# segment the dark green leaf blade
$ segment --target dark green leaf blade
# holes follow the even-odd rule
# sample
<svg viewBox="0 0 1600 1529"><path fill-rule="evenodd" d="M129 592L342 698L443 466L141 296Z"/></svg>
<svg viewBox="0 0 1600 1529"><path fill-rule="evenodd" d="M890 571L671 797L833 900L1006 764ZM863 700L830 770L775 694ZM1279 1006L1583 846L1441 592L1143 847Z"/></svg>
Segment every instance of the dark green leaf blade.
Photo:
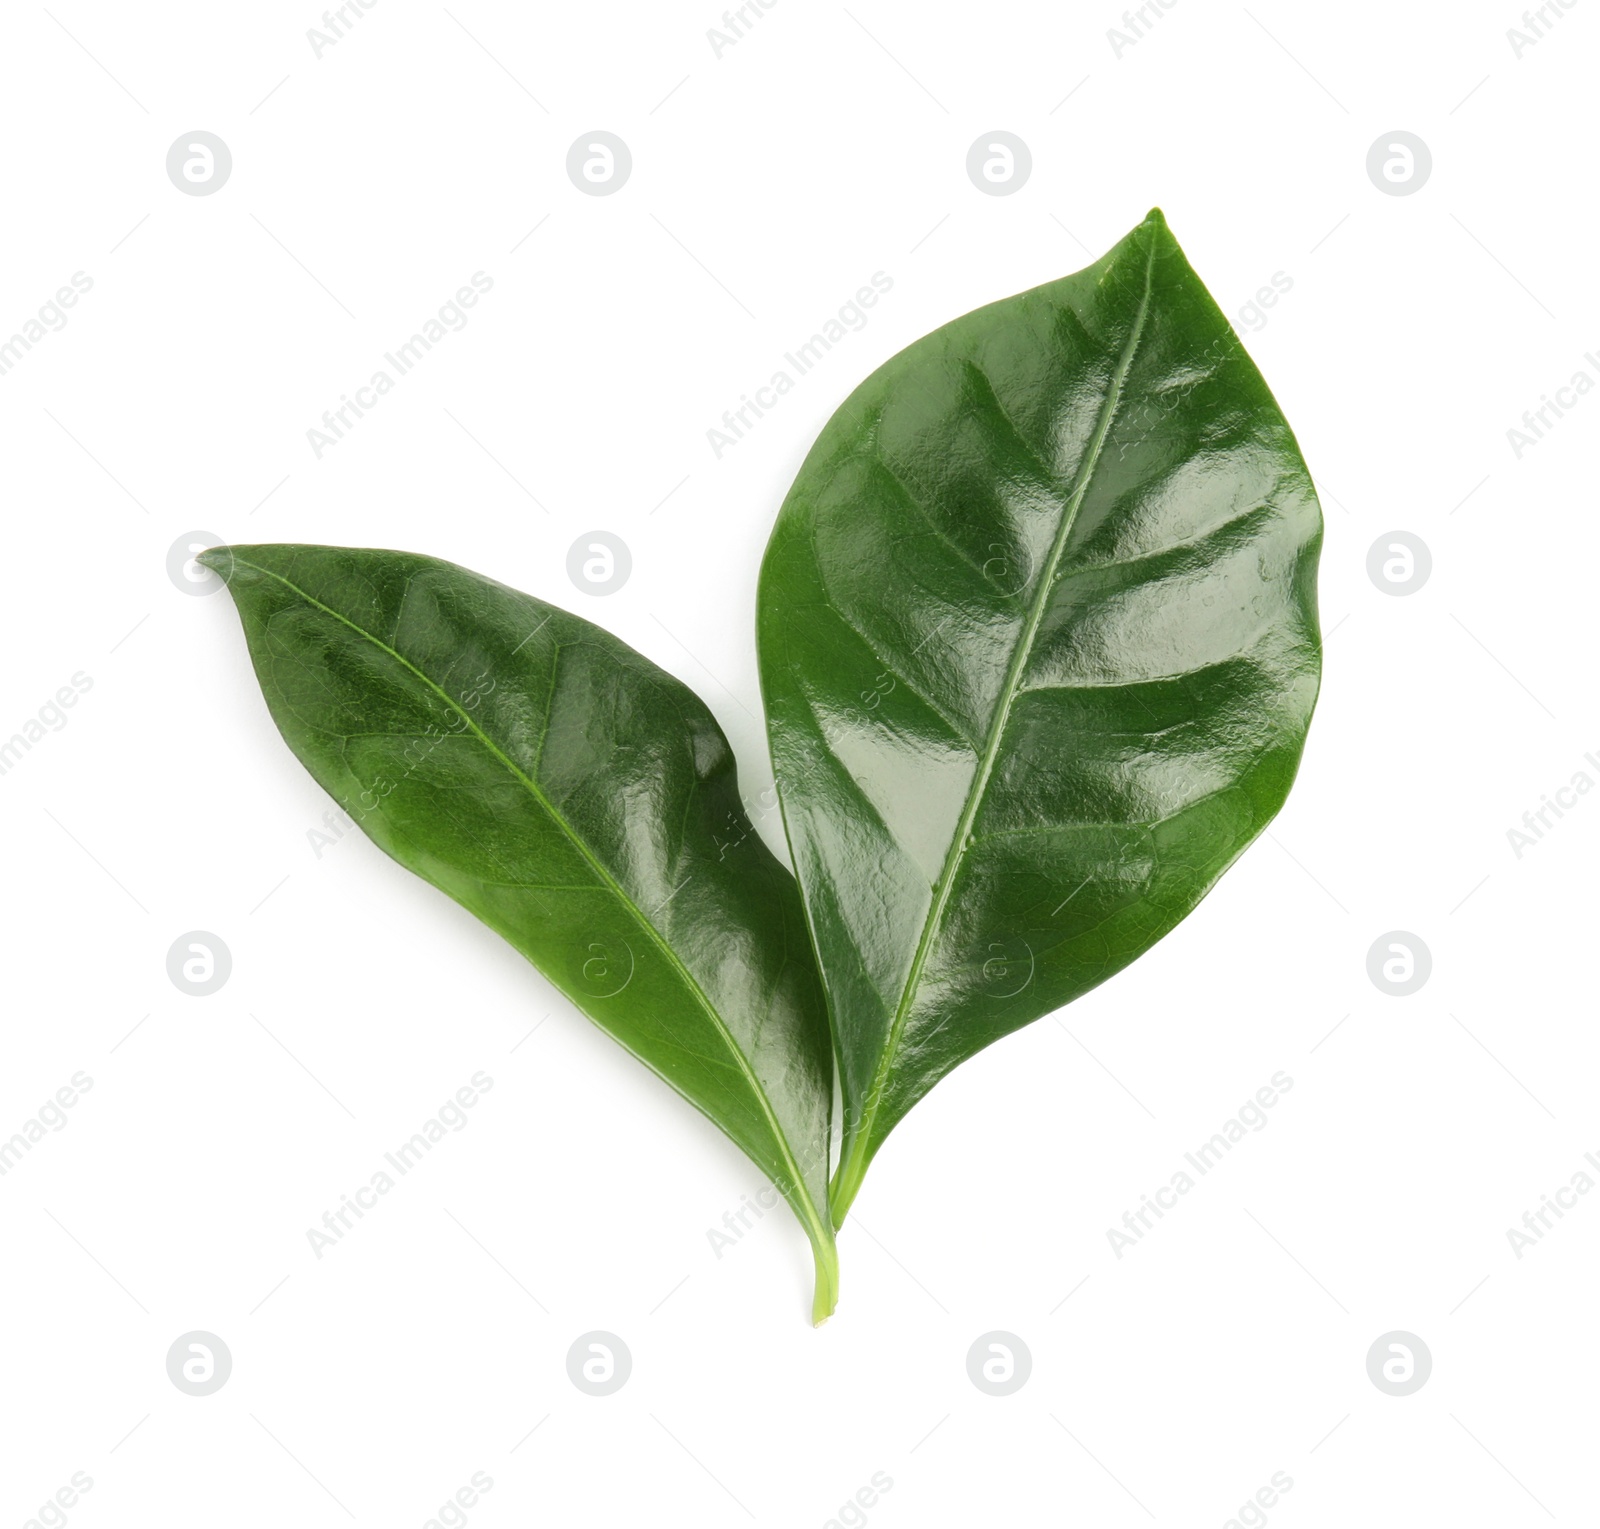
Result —
<svg viewBox="0 0 1600 1529"><path fill-rule="evenodd" d="M466 906L521 951L584 1012L705 1113L771 1177L790 1202L812 1242L818 1269L815 1320L832 1313L838 1279L826 1198L832 1067L825 1015L795 882L762 843L742 808L731 749L709 710L683 684L590 622L439 559L397 552L305 546L242 546L209 551L199 559L226 578L241 615L255 669L276 724L302 763L383 850Z"/></svg>
<svg viewBox="0 0 1600 1529"><path fill-rule="evenodd" d="M837 1225L888 1131L943 1075L988 1044L1080 995L1138 957L1187 914L1283 804L1297 767L1321 675L1314 581L1322 518L1304 461L1272 394L1156 211L1087 270L968 314L911 345L862 383L823 429L782 508L763 566L758 597L759 661L784 820L828 995L845 1110L842 1156L832 1192Z"/></svg>

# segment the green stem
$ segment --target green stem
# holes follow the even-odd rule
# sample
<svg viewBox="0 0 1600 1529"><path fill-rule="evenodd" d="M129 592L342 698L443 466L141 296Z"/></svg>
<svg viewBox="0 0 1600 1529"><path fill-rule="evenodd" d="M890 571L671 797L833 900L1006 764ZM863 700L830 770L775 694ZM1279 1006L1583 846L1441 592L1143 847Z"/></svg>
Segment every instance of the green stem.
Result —
<svg viewBox="0 0 1600 1529"><path fill-rule="evenodd" d="M815 1286L812 1316L814 1326L819 1326L835 1312L838 1297L839 1269L836 1245L830 1236L824 1240L813 1236L812 1241L815 1264Z"/></svg>
<svg viewBox="0 0 1600 1529"><path fill-rule="evenodd" d="M862 1133L856 1136L837 1170L829 1190L830 1215L835 1229L841 1226L861 1186L868 1166L869 1156L866 1150L866 1135Z"/></svg>

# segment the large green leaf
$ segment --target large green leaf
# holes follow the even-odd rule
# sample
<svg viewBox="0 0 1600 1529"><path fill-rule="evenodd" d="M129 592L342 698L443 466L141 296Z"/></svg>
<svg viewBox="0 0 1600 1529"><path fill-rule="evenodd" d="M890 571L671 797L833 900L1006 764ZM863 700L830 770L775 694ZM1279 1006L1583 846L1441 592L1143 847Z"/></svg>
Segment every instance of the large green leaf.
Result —
<svg viewBox="0 0 1600 1529"><path fill-rule="evenodd" d="M833 1311L838 1275L825 1197L832 1086L827 1024L794 880L763 845L742 809L732 753L711 713L685 685L591 623L452 564L407 553L307 546L242 546L208 551L198 560L225 576L240 612L258 678L280 732L311 773L385 852L456 899L512 943L585 1013L705 1113L775 1180L812 1240L818 1272L814 1320Z"/></svg>
<svg viewBox="0 0 1600 1529"><path fill-rule="evenodd" d="M782 508L761 572L758 625L761 675L784 818L829 1002L846 1119L832 1210L840 1221L885 1135L943 1075L993 1041L1082 994L1142 954L1187 914L1282 805L1296 770L1320 677L1314 583L1321 514L1295 440L1265 383L1155 211L1107 255L1084 271L973 312L914 343L862 383L823 429Z"/></svg>

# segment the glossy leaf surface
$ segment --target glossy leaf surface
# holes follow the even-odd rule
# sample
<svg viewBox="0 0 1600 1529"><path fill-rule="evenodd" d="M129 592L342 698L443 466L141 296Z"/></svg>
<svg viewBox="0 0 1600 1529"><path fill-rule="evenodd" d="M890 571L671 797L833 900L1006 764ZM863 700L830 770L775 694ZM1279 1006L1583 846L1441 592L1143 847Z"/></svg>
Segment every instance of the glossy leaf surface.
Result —
<svg viewBox="0 0 1600 1529"><path fill-rule="evenodd" d="M818 1263L817 1321L833 1310L837 1276L825 1196L832 1084L826 1019L794 880L765 847L743 811L730 746L706 706L678 680L591 623L452 564L408 553L306 546L216 548L199 559L228 580L272 717L301 762L383 851L444 891L505 937L592 1019L711 1118L782 1190L811 1238Z"/></svg>
<svg viewBox="0 0 1600 1529"><path fill-rule="evenodd" d="M843 1153L832 1196L837 1223L885 1135L942 1076L989 1043L1086 992L1146 951L1189 912L1282 805L1297 767L1320 676L1314 581L1321 513L1293 435L1257 370L1156 212L1087 270L970 313L908 347L858 388L823 429L782 508L761 572L758 621L761 675L784 818L829 1001L845 1111Z"/></svg>

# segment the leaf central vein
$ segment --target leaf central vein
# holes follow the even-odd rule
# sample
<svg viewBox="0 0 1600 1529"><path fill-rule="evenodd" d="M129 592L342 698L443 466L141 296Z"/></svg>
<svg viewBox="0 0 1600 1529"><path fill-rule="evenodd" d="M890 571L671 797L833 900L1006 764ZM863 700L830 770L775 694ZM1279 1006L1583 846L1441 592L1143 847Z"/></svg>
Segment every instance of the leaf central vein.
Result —
<svg viewBox="0 0 1600 1529"><path fill-rule="evenodd" d="M1086 495L1120 405L1126 379L1140 345L1150 305L1157 240L1152 237L1145 264L1142 291L1137 311L1107 388L1096 427L1075 477L1048 560L1040 573L1038 587L1002 686L983 752L955 832L892 1021L889 1036L866 1095L851 1150L857 1172L865 1165L859 1161L868 1149L871 1125L879 1106L930 953L939 928L996 760L1014 699L1051 596L1070 533ZM849 1162L841 1166L841 1177Z"/></svg>

